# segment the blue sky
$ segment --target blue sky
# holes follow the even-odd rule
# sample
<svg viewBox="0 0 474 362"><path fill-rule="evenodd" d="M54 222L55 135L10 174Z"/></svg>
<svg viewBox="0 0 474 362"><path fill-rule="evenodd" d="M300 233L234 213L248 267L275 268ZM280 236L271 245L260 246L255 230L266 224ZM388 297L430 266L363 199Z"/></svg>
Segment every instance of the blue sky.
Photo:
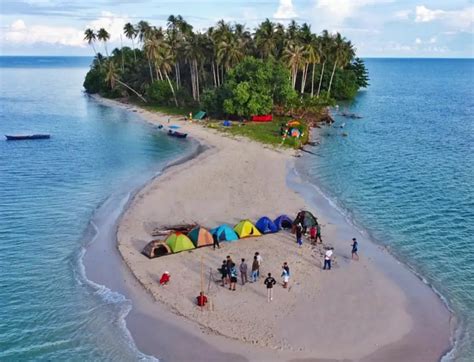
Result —
<svg viewBox="0 0 474 362"><path fill-rule="evenodd" d="M209 26L221 19L231 22L244 23L251 29L266 18L286 23L292 19L311 24L313 32L319 32L324 29L340 32L355 43L359 55L365 57L474 57L474 31L473 27L474 7L472 0L328 0L160 0L98 0L94 1L76 0L0 0L0 55L91 55L91 50L83 41L83 30L88 27L96 28L105 27L112 35L112 45L120 45L120 33L124 23L129 22L135 23L143 19L157 26L164 25L169 14L181 15L198 30Z"/></svg>

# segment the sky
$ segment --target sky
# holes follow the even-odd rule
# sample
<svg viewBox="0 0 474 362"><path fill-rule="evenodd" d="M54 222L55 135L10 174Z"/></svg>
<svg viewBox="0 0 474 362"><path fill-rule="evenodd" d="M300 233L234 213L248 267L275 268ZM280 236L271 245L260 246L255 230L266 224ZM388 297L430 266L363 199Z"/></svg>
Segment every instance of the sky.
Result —
<svg viewBox="0 0 474 362"><path fill-rule="evenodd" d="M167 17L171 14L183 16L198 31L215 24L220 18L232 23L237 22L245 24L251 30L267 18L273 21L286 24L293 19L300 23L307 22L314 33L319 33L324 29L334 32L338 31L355 44L359 57L474 57L474 0L274 0L103 0L0 0L0 55L93 55L92 51L83 38L85 28L99 29L103 27L111 33L111 48L120 45L123 25L128 22L136 23L141 20L145 20L156 26L165 26ZM129 40L123 37L123 44L130 45Z"/></svg>

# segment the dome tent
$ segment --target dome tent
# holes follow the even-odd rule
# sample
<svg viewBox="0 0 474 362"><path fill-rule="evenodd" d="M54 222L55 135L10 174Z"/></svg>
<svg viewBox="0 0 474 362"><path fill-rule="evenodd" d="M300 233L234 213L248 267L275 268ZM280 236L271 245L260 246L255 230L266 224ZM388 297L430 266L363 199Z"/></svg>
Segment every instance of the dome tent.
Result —
<svg viewBox="0 0 474 362"><path fill-rule="evenodd" d="M310 227L315 226L318 224L316 218L311 212L304 210L298 213L296 218L294 222L295 224L300 223L301 223L303 227Z"/></svg>
<svg viewBox="0 0 474 362"><path fill-rule="evenodd" d="M209 245L213 245L213 237L211 233L206 229L202 227L198 226L197 226L190 231L187 236L188 236L195 246L196 247L200 247Z"/></svg>
<svg viewBox="0 0 474 362"><path fill-rule="evenodd" d="M292 228L293 220L290 219L287 215L283 214L284 215L281 215L274 220L274 224L275 224L278 230L283 229L290 229Z"/></svg>
<svg viewBox="0 0 474 362"><path fill-rule="evenodd" d="M229 242L238 240L239 238L237 234L235 232L230 226L226 224L223 224L215 228L210 231L214 238L217 238L218 241L229 241Z"/></svg>
<svg viewBox="0 0 474 362"><path fill-rule="evenodd" d="M169 254L173 253L172 252L169 246L164 242L160 240L153 240L146 245L142 251L143 254L151 259L157 257Z"/></svg>
<svg viewBox="0 0 474 362"><path fill-rule="evenodd" d="M234 231L238 234L239 238L242 238L256 236L261 236L261 234L255 225L254 226L250 220L242 220L234 227Z"/></svg>
<svg viewBox="0 0 474 362"><path fill-rule="evenodd" d="M175 232L170 234L167 238L165 242L169 246L173 253L181 252L182 251L194 249L195 247L192 241L184 234L180 232Z"/></svg>
<svg viewBox="0 0 474 362"><path fill-rule="evenodd" d="M265 216L263 216L257 221L255 225L260 232L264 234L270 233L274 233L278 231L278 228L272 220Z"/></svg>

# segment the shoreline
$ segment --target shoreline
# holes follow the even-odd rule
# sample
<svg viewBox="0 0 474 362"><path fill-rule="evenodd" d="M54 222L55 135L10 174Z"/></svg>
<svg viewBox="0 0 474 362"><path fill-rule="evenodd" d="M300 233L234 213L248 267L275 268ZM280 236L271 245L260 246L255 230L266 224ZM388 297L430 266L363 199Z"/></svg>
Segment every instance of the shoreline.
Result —
<svg viewBox="0 0 474 362"><path fill-rule="evenodd" d="M121 271L124 280L123 283L126 287L125 293L131 297L134 307L127 317L127 324L135 340L139 350L143 351L143 348L148 349L146 345L147 343L151 343L151 341L145 342L145 339L143 335L143 329L153 328L153 324L159 323L163 324L163 318L158 322L148 323L148 327L143 327L143 323L147 324L143 319L143 313L146 314L145 309L148 308L148 311L153 310L160 310L159 314L167 315L167 319L179 320L173 322L178 322L178 326L174 325L178 333L188 333L191 329L193 337L199 338L203 334L197 325L195 320L194 323L183 320L182 316L177 318L175 314L171 314L159 303L154 303L150 296L150 290L144 293L145 289L142 281L140 285L136 280L129 280L135 278L129 270L123 270L128 268L123 268L124 263L122 263ZM210 350L208 345L207 347L212 355L213 352L216 357L222 358L221 352L215 347L224 342L227 347L222 350L233 351L231 360L250 359L264 359L269 357L268 353L271 352L276 353L272 350L268 351L268 348L263 348L263 350L259 347L255 348L254 346L248 344L244 344L240 342L230 343L228 338L217 336L210 338L209 334L205 334L206 338L212 340L212 347ZM152 187L153 184L159 184L164 181L166 181L166 177L174 173L179 175L182 170L190 168L190 163L202 161L219 151L211 147L211 149L206 150L202 153L198 154L196 157L188 159L187 162L181 163L179 167L169 167L165 173L164 169L162 173L158 178L153 178L142 190L138 191L135 197L131 201L127 203L128 207L126 207L124 212L120 218L120 221L118 227L123 224L124 215L130 212L130 207L137 202L136 196L141 199L143 196L143 192L148 188ZM394 343L401 342L403 338L383 346L379 346L383 348L376 348L373 353L369 353L364 356L364 353L358 352L362 354L356 359L373 360L380 360L382 355L384 360L396 360L397 356L394 355L393 346ZM153 123L146 115L148 114L148 117L160 117L139 109L138 107L134 106L120 104L115 101L101 99L98 101L110 106L118 106L128 110L133 109L137 109L139 114L145 121ZM310 354L304 353L298 353L294 351L286 352L284 351L278 354L278 359L285 360L296 358L307 358L314 357ZM312 207L311 210L317 210L318 216L322 214L321 219L327 219L320 209ZM428 293L428 299L432 299L435 294L427 287L425 288L430 290ZM408 332L401 334L407 338L411 340L414 338ZM451 346L451 342L447 341L448 347L444 348L443 355ZM121 262L121 257L112 244L108 246L114 248L117 255ZM201 138L197 137L199 143L205 142L205 137ZM210 134L212 132L200 129L201 136L206 132ZM397 261L390 255L388 259L392 258L394 263L404 265ZM176 354L168 353L169 357L174 357L176 360ZM133 270L133 265L126 262L129 268ZM157 356L165 356L166 360L166 351ZM151 348L151 352L160 352L155 349ZM257 147L264 149L265 148L261 144ZM377 249L378 245L374 244L373 243L374 249ZM408 274L414 276L412 272L408 270ZM138 294L147 294L143 296L137 297ZM294 164L294 161L290 159L289 163ZM318 356L320 359L328 356ZM434 303L435 307L439 309L439 306ZM219 135L217 137L223 138L225 136ZM139 311L140 308L145 308L143 311ZM429 296L430 292L433 293L433 296ZM136 322L141 319L141 324ZM167 120L168 116L162 116ZM394 347L400 348L400 344ZM161 333L155 331L154 333L160 334ZM438 359L442 357L441 353L438 358ZM436 300L440 299L436 295ZM421 287L419 286L414 289L418 289ZM292 168L292 165L286 167ZM407 269L406 267L398 269ZM199 343L202 343L202 337ZM385 347L389 349L384 351ZM235 141L239 143L243 141ZM344 258L340 260L344 262ZM183 321L183 325L179 324ZM229 343L233 345L229 347ZM179 351L174 351L172 352L176 353ZM274 354L270 354L274 358ZM226 358L230 358L227 354ZM289 156L286 156L288 161ZM326 230L322 229L324 233ZM367 239L365 236L363 240ZM172 321L167 320L168 323ZM147 350L145 353L149 354ZM123 250L122 252L122 258L123 256ZM380 265L379 268L383 268Z"/></svg>

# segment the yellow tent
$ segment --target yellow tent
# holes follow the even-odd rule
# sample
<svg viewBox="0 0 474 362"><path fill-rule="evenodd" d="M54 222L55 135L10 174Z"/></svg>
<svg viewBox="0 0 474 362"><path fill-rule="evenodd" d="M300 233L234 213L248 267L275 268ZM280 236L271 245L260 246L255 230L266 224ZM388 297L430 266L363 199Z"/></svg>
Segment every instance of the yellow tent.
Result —
<svg viewBox="0 0 474 362"><path fill-rule="evenodd" d="M169 246L173 253L177 253L178 252L188 250L196 248L195 247L192 241L185 235L180 232L177 232L170 234L167 238L165 242Z"/></svg>
<svg viewBox="0 0 474 362"><path fill-rule="evenodd" d="M239 238L242 238L256 236L261 236L261 234L256 227L248 220L243 220L237 224L234 228L234 231L238 234Z"/></svg>

